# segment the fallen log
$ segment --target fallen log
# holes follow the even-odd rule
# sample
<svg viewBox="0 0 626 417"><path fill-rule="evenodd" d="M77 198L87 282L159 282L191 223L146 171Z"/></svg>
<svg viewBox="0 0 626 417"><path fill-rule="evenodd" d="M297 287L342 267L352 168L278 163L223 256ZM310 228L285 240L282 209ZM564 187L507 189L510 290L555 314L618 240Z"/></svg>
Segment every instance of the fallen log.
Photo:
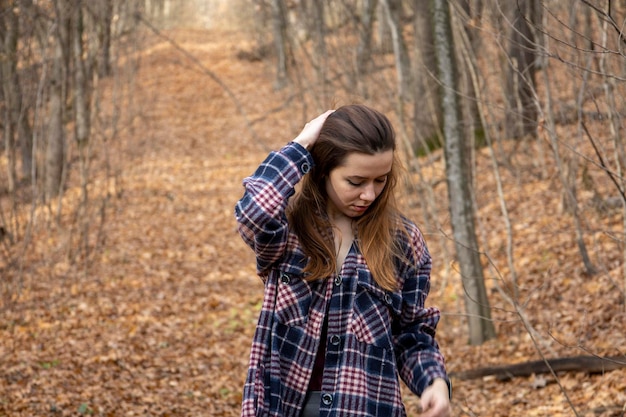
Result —
<svg viewBox="0 0 626 417"><path fill-rule="evenodd" d="M535 374L540 374L564 372L583 372L591 374L603 373L626 367L626 356L622 355L618 356L603 357L582 355L578 356L531 361L508 365L487 367L458 372L451 372L449 377L464 380L475 379L490 376L494 376L499 380L509 380L515 377L526 377Z"/></svg>

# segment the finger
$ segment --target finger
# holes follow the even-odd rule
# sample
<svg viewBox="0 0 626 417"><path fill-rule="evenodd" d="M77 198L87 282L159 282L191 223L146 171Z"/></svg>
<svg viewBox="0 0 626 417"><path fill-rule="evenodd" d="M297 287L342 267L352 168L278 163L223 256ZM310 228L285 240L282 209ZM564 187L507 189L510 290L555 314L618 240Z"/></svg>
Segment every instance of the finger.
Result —
<svg viewBox="0 0 626 417"><path fill-rule="evenodd" d="M424 409L424 412L420 414L420 417L449 417L451 414L451 407L440 404L435 404L430 406L428 409Z"/></svg>

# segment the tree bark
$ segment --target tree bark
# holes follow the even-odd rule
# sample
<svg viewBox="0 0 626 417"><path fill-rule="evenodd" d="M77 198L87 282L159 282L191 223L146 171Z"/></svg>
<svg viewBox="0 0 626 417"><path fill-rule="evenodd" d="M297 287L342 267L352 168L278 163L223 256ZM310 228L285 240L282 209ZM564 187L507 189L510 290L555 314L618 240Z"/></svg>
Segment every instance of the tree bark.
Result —
<svg viewBox="0 0 626 417"><path fill-rule="evenodd" d="M387 19L386 16L386 11L382 0L377 2L376 13L378 23L377 28L377 44L376 42L378 53L385 54L393 51L393 45L390 34L389 25L383 23L385 23Z"/></svg>
<svg viewBox="0 0 626 417"><path fill-rule="evenodd" d="M10 192L14 190L19 180L17 170L17 149L21 149L21 177L26 180L31 178L33 162L32 145L32 129L28 116L26 101L24 97L18 63L19 58L17 45L20 34L20 20L26 12L24 2L9 1L5 12L0 18L0 42L3 53L0 59L0 74L2 82L2 92L5 104L4 125L4 142L8 160L8 188Z"/></svg>
<svg viewBox="0 0 626 417"><path fill-rule="evenodd" d="M89 90L89 85L86 66L84 60L83 36L84 32L83 27L83 17L81 0L79 4L74 6L71 22L73 54L74 84L75 135L76 139L80 147L84 146L88 140L90 129Z"/></svg>
<svg viewBox="0 0 626 417"><path fill-rule="evenodd" d="M53 41L54 55L52 65L49 96L49 121L46 148L45 190L47 199L54 198L61 193L63 174L65 162L65 134L63 121L64 117L65 89L66 78L65 74L66 66L65 51L69 50L67 43L69 37L67 31L67 14L69 10L64 0L56 0L55 5L57 28L56 37Z"/></svg>
<svg viewBox="0 0 626 417"><path fill-rule="evenodd" d="M411 89L411 75L409 55L402 31L402 2L399 0L381 0L386 12L387 21L390 28L396 65L397 85L399 99L403 101L407 98Z"/></svg>
<svg viewBox="0 0 626 417"><path fill-rule="evenodd" d="M377 0L364 0L360 14L359 35L359 39L356 52L356 81L360 92L363 97L368 97L368 92L367 83L364 78L371 70L372 41L373 29L373 25L375 18L375 13L377 4Z"/></svg>
<svg viewBox="0 0 626 417"><path fill-rule="evenodd" d="M28 73L18 72L17 77L14 84L20 98L20 111L18 121L18 141L21 152L21 160L22 164L21 169L23 179L28 180L36 176L34 159L33 138L33 126L29 112L34 106L34 99L24 93L28 90L28 86L36 76L30 70ZM20 15L18 21L21 22L20 29L26 29L30 35L27 39L32 39L32 35L35 30L32 20L33 9L36 8L32 0L22 0L18 2ZM24 22L30 22L27 30Z"/></svg>
<svg viewBox="0 0 626 417"><path fill-rule="evenodd" d="M274 88L279 90L285 87L287 82L287 50L286 33L287 27L284 0L272 0L272 15L273 29L274 43L276 51L276 76L274 84Z"/></svg>
<svg viewBox="0 0 626 417"><path fill-rule="evenodd" d="M463 124L466 128L466 134L473 138L468 145L472 150L485 144L483 138L485 127L482 123L479 115L475 87L470 75L471 71L465 67L462 72L460 79L462 87L463 95L469 99L463 101L463 113L464 117ZM460 4L462 25L457 25L458 31L463 31L461 35L467 40L461 43L461 48L465 50L460 52L461 55L468 56L476 56L476 52L480 47L480 39L478 31L476 28L482 18L482 5L479 1L473 8L470 0L460 0ZM466 66L473 65L470 59L460 60Z"/></svg>
<svg viewBox="0 0 626 417"><path fill-rule="evenodd" d="M49 199L58 196L61 190L62 176L65 156L65 137L63 123L63 80L62 71L63 61L62 57L61 46L57 44L54 60L50 90L49 107L49 120L46 151L46 197Z"/></svg>
<svg viewBox="0 0 626 417"><path fill-rule="evenodd" d="M18 21L13 11L14 6L11 1L6 7L7 10L0 16L0 40L2 43L2 55L0 58L0 74L2 81L2 91L4 98L4 118L3 135L5 151L7 156L7 166L8 190L11 194L15 189L17 180L16 169L16 143L17 121L20 110L20 96L16 90L17 72L17 55Z"/></svg>
<svg viewBox="0 0 626 417"><path fill-rule="evenodd" d="M94 2L94 7L97 7L96 22L98 29L99 55L97 64L98 66L98 77L105 77L111 75L111 39L113 12L113 0L99 0L98 2Z"/></svg>
<svg viewBox="0 0 626 417"><path fill-rule="evenodd" d="M414 53L416 65L413 74L414 87L412 92L414 105L413 110L413 143L418 155L427 154L434 149L440 149L443 145L441 138L441 123L442 119L439 94L439 89L431 76L437 72L436 60L433 43L433 29L429 3L422 0L414 0L414 18L415 42Z"/></svg>
<svg viewBox="0 0 626 417"><path fill-rule="evenodd" d="M479 254L474 222L474 206L469 183L469 166L460 126L461 116L461 109L457 93L457 77L455 71L456 66L451 28L448 2L444 0L432 0L435 54L437 58L438 75L442 86L441 99L445 145L444 150L450 214L458 262L465 291L465 306L469 324L469 342L473 345L477 345L495 337L495 330L491 317L490 309L484 282L484 276Z"/></svg>
<svg viewBox="0 0 626 417"><path fill-rule="evenodd" d="M326 43L326 25L324 3L323 1L314 1L312 5L314 20L314 36L316 48L314 56L316 57L316 68L318 84L321 88L322 96L322 103L327 103L329 93L328 89L327 70L328 65Z"/></svg>
<svg viewBox="0 0 626 417"><path fill-rule="evenodd" d="M506 125L508 138L518 139L527 136L537 137L537 128L538 112L534 92L536 88L536 67L535 63L536 55L536 41L530 22L534 24L541 21L534 11L541 8L535 6L535 0L518 0L512 16L513 27L509 43L509 53L510 63L506 75L506 84L508 105L511 111L507 112L507 118Z"/></svg>

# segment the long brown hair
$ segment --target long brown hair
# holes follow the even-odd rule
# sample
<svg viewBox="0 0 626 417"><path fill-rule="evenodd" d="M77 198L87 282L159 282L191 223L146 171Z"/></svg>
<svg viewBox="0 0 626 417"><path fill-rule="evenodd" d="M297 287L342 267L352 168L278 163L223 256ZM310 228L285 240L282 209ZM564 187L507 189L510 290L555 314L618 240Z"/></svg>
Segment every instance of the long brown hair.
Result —
<svg viewBox="0 0 626 417"><path fill-rule="evenodd" d="M309 272L307 279L312 280L331 276L335 271L337 266L331 224L326 212L327 200L325 181L332 170L344 163L348 155L355 152L372 155L390 150L394 151L394 160L384 188L380 194L361 217L356 220L358 244L375 281L385 290L394 290L397 286L393 258L402 254L394 237L399 224L399 218L393 192L397 182L399 162L395 152L396 146L394 130L388 118L381 113L364 105L347 105L336 109L326 120L321 130L319 137L310 149L315 165L302 181L300 190L292 200L288 212L289 222L300 241L309 260L304 272Z"/></svg>

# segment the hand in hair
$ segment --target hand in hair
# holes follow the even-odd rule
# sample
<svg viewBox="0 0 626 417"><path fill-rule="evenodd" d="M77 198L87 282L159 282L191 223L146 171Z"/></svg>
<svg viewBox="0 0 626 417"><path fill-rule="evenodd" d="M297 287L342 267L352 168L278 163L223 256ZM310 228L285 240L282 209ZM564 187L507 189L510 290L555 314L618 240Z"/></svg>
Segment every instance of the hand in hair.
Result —
<svg viewBox="0 0 626 417"><path fill-rule="evenodd" d="M305 126L295 139L293 141L300 144L307 149L314 144L318 137L322 127L326 119L334 110L328 110L306 124Z"/></svg>

